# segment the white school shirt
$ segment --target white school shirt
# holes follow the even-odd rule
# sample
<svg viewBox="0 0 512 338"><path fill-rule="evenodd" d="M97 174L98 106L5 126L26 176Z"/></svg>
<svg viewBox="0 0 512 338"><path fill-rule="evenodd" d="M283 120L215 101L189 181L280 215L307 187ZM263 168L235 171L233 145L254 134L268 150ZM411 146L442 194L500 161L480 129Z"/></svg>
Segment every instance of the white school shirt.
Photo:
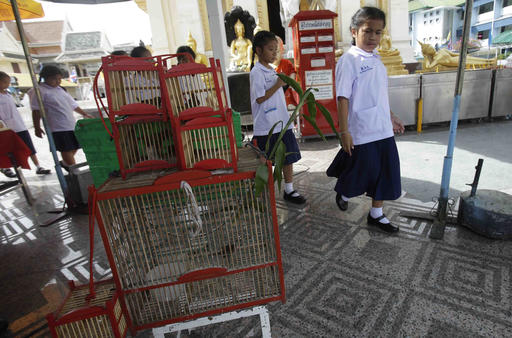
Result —
<svg viewBox="0 0 512 338"><path fill-rule="evenodd" d="M78 105L74 99L62 87L52 87L42 82L39 86L46 114L47 121L52 132L67 131L73 131L75 127L76 121L73 114L74 109L78 107ZM28 93L32 110L39 110L39 104L36 97L35 91L32 87Z"/></svg>
<svg viewBox="0 0 512 338"><path fill-rule="evenodd" d="M283 125L279 124L274 128L273 134L279 132L289 119L284 93L281 87L269 98L260 104L256 103L256 99L264 96L266 91L272 87L276 82L278 78L275 70L267 68L258 61L250 72L250 97L253 120L254 136L260 136L267 135L274 124L279 121L283 121ZM292 129L293 125L291 124L288 129Z"/></svg>
<svg viewBox="0 0 512 338"><path fill-rule="evenodd" d="M364 144L391 137L394 135L390 114L388 91L388 79L386 69L377 54L373 53L369 53L353 45L337 62L335 75L336 83L336 93L337 97L346 97L349 101L348 129L353 139L354 145Z"/></svg>
<svg viewBox="0 0 512 338"><path fill-rule="evenodd" d="M16 133L27 130L27 129L19 112L18 111L14 100L9 93L4 93L6 94L0 92L0 120L4 121L5 125Z"/></svg>

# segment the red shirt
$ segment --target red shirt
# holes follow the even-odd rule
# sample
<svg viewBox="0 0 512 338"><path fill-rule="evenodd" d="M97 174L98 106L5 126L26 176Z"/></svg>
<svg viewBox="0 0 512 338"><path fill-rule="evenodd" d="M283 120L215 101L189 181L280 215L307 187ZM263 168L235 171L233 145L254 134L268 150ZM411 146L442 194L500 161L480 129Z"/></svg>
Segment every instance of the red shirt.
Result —
<svg viewBox="0 0 512 338"><path fill-rule="evenodd" d="M288 76L292 74L297 73L296 72L292 63L292 62L286 59L281 59L281 60L276 70L277 73L283 73ZM285 97L287 106L288 105L295 105L295 107L298 103L298 96L293 90L290 86L285 92Z"/></svg>

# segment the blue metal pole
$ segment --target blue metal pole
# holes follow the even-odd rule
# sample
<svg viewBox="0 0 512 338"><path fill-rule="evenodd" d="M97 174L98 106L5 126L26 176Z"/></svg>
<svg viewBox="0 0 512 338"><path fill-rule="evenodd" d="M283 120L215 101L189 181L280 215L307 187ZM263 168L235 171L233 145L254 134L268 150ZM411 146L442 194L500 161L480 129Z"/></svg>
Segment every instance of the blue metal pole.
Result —
<svg viewBox="0 0 512 338"><path fill-rule="evenodd" d="M473 6L473 0L466 0L463 33L457 73L451 122L450 125L450 132L447 150L443 165L442 177L437 214L437 222L435 222L430 233L430 238L439 239L443 238L446 223L449 187L455 142L461 98L466 60L467 46L467 42L469 34L471 19L471 14Z"/></svg>

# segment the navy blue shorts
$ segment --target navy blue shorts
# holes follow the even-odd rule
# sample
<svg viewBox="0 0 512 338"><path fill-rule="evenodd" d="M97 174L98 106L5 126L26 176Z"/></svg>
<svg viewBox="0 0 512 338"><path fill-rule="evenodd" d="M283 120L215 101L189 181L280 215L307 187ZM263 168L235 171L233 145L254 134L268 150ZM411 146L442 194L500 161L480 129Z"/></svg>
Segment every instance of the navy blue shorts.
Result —
<svg viewBox="0 0 512 338"><path fill-rule="evenodd" d="M300 150L294 134L291 129L288 129L283 136L282 140L286 148L286 152L290 154L285 157L285 164L291 164L296 162L300 160L301 158ZM255 139L260 150L265 151L265 148L268 136L264 135L265 136L254 136L253 139ZM270 139L270 144L269 151L266 155L270 155L270 152L278 138L279 132L273 134Z"/></svg>
<svg viewBox="0 0 512 338"><path fill-rule="evenodd" d="M393 137L361 145L355 145L351 156L344 152L346 162L335 186L335 191L349 198L365 194L378 201L383 200L397 200L401 195L401 189L400 166L399 158L394 137Z"/></svg>
<svg viewBox="0 0 512 338"><path fill-rule="evenodd" d="M57 150L61 152L66 151L71 151L76 150L81 148L81 147L73 131L61 131L59 132L53 132L52 135L54 139L55 145Z"/></svg>
<svg viewBox="0 0 512 338"><path fill-rule="evenodd" d="M31 151L31 155L34 155L36 152L30 135L27 129L23 131L15 133L24 141L24 142L30 150Z"/></svg>

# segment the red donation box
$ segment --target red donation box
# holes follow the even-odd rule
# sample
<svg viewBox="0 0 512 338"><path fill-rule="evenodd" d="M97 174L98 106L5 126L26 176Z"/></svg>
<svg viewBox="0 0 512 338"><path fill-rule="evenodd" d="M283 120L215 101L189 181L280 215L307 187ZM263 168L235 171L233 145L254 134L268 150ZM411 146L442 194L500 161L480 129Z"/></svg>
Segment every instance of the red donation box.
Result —
<svg viewBox="0 0 512 338"><path fill-rule="evenodd" d="M324 105L331 114L335 127L339 129L335 90L335 44L334 19L338 14L328 10L319 10L317 11L301 11L293 17L289 25L293 30L294 56L295 66L301 86L305 90L312 87L319 89L313 93L317 101ZM318 111L316 119L317 124L323 134L333 134L332 130L323 115ZM307 136L316 135L315 129L308 123L304 123L303 119L300 120L302 136ZM310 114L306 105L303 108L305 114Z"/></svg>

